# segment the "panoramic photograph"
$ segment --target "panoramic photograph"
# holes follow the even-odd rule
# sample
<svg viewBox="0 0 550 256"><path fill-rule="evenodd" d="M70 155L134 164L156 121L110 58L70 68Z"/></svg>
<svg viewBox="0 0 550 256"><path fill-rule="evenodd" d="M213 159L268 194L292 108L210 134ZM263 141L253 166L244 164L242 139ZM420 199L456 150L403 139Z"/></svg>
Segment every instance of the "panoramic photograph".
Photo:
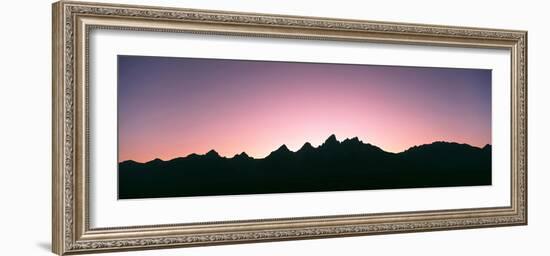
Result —
<svg viewBox="0 0 550 256"><path fill-rule="evenodd" d="M431 67L418 67L348 64L215 59L118 55L118 199L128 199L336 191L491 185L491 70Z"/></svg>

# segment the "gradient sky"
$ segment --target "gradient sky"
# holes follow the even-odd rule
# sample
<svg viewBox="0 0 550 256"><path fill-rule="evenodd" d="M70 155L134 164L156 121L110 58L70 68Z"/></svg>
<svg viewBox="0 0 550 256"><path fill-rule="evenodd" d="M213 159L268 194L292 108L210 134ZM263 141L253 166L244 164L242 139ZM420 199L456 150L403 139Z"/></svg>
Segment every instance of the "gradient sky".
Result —
<svg viewBox="0 0 550 256"><path fill-rule="evenodd" d="M332 133L340 140L358 136L363 142L374 144L389 152L400 152L412 146L440 141L460 142L480 147L491 143L491 70L334 64L183 58L135 56L118 56L118 107L119 161L132 160L144 162L157 158L167 160L193 153L203 154L214 148L222 156L231 157L243 151L255 158L263 158L283 144L293 151L298 150L306 141L317 147Z"/></svg>

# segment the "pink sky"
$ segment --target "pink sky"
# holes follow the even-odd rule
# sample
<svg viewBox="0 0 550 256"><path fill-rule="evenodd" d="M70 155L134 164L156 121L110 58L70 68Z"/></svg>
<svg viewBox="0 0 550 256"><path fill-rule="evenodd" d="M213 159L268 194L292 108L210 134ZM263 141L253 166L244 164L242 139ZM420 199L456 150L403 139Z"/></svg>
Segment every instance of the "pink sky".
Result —
<svg viewBox="0 0 550 256"><path fill-rule="evenodd" d="M297 63L127 56L119 56L119 161L132 160L144 162L157 158L167 160L193 153L203 154L212 149L227 157L244 152L255 158L263 158L283 144L291 150L298 150L306 141L317 147L332 133L339 139L357 137L364 142L376 145L389 152L400 152L412 146L437 141L452 141L480 147L491 143L491 70L426 68L329 64Z"/></svg>

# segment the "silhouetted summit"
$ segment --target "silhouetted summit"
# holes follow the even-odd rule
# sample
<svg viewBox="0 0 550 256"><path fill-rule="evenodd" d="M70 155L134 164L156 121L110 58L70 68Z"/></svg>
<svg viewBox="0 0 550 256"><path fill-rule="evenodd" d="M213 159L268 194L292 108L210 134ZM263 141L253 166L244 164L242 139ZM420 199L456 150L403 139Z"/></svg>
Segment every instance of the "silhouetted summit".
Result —
<svg viewBox="0 0 550 256"><path fill-rule="evenodd" d="M220 158L220 156L215 150L212 150L208 151L205 155L205 157L212 158Z"/></svg>
<svg viewBox="0 0 550 256"><path fill-rule="evenodd" d="M316 149L310 144L312 143L307 142L296 152L307 153L312 152Z"/></svg>
<svg viewBox="0 0 550 256"><path fill-rule="evenodd" d="M266 158L267 159L280 158L291 157L293 154L294 153L290 151L287 146L283 144L282 146L281 146L276 150L270 153Z"/></svg>
<svg viewBox="0 0 550 256"><path fill-rule="evenodd" d="M332 133L321 146L322 147L326 147L335 146L341 143L337 140L335 135L333 134Z"/></svg>
<svg viewBox="0 0 550 256"><path fill-rule="evenodd" d="M284 144L263 159L254 159L243 152L230 158L221 157L214 149L203 155L192 154L167 161L156 159L143 164L130 160L119 163L119 198L141 198L194 196L302 192L404 188L487 185L491 185L491 145L487 145L482 148L451 142L437 142L412 147L400 153L389 153L376 146L363 142L356 137L339 142L335 135L331 135L317 148L307 142L295 153Z"/></svg>
<svg viewBox="0 0 550 256"><path fill-rule="evenodd" d="M253 159L244 152L243 152L239 154L236 154L233 158L233 159L238 160L246 160Z"/></svg>
<svg viewBox="0 0 550 256"><path fill-rule="evenodd" d="M155 158L155 159L148 162L146 163L149 164L156 164L161 163L164 161L158 158Z"/></svg>
<svg viewBox="0 0 550 256"><path fill-rule="evenodd" d="M350 139L346 139L341 143L344 144L359 145L363 143L357 138L359 137L354 137Z"/></svg>

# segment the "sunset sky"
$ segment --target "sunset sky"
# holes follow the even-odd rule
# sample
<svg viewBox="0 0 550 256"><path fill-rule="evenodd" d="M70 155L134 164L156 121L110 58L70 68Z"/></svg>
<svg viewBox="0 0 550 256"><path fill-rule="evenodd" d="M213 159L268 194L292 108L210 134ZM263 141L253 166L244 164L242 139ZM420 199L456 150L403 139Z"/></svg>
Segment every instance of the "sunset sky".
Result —
<svg viewBox="0 0 550 256"><path fill-rule="evenodd" d="M255 158L263 158L285 143L290 150L297 151L306 141L317 147L331 134L335 134L338 140L357 137L364 142L374 144L389 152L401 152L412 146L440 141L460 142L480 147L491 143L491 70L381 66L363 65L302 63L133 56L118 56L118 109L119 161L130 160L144 162L157 158L168 160L193 153L203 154L212 149L227 157L243 152Z"/></svg>

